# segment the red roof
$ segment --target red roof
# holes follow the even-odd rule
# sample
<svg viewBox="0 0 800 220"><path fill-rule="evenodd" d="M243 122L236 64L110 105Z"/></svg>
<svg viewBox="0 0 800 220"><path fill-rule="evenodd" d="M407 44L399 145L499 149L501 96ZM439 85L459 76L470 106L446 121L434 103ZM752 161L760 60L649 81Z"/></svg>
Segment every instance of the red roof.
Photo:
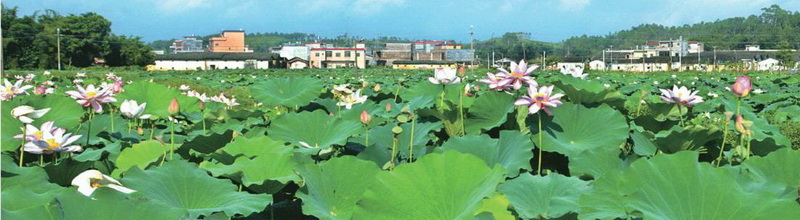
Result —
<svg viewBox="0 0 800 220"><path fill-rule="evenodd" d="M366 48L313 48L310 50L366 50Z"/></svg>
<svg viewBox="0 0 800 220"><path fill-rule="evenodd" d="M655 42L648 42L645 44L650 45L658 45L661 43Z"/></svg>
<svg viewBox="0 0 800 220"><path fill-rule="evenodd" d="M442 44L437 45L439 46L462 46L462 44L457 44L446 43Z"/></svg>

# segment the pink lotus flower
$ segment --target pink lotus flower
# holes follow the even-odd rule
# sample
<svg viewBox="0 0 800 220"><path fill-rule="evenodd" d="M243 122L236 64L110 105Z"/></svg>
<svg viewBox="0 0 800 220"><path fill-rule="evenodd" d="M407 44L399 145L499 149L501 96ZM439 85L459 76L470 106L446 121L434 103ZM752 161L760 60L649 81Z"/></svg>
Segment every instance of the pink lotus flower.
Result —
<svg viewBox="0 0 800 220"><path fill-rule="evenodd" d="M697 95L696 94L700 91L692 91L688 90L685 86L679 88L674 84L672 90L660 89L662 94L660 98L664 101L670 103L676 103L681 106L686 106L690 107L696 104L703 102L703 98Z"/></svg>
<svg viewBox="0 0 800 220"><path fill-rule="evenodd" d="M21 95L28 94L26 90L27 90L34 87L30 85L28 85L22 86L23 81L19 79L16 83L12 84L9 80L5 79L4 78L4 83L0 88L0 99L4 101L10 100L12 98Z"/></svg>
<svg viewBox="0 0 800 220"><path fill-rule="evenodd" d="M555 86L543 86L537 89L537 88L532 86L528 88L528 94L515 101L514 105L523 106L529 106L529 114L536 114L539 110L543 110L549 115L553 115L549 108L552 107L556 107L563 103L559 99L565 95L560 93L552 95L552 91Z"/></svg>
<svg viewBox="0 0 800 220"><path fill-rule="evenodd" d="M210 101L212 100L205 94L206 93L201 94L198 92L194 90L187 92L187 96L192 97L194 97L198 99L203 103Z"/></svg>
<svg viewBox="0 0 800 220"><path fill-rule="evenodd" d="M750 78L746 76L738 76L736 80L732 87L732 90L735 96L740 97L745 97L749 95L749 93L752 89Z"/></svg>
<svg viewBox="0 0 800 220"><path fill-rule="evenodd" d="M241 105L235 100L237 99L233 98L228 98L224 96L224 93L220 93L218 96L214 96L210 98L212 99L210 100L226 104L229 107L233 107Z"/></svg>
<svg viewBox="0 0 800 220"><path fill-rule="evenodd" d="M531 72L539 68L538 64L529 66L523 59L519 64L511 62L510 68L513 72L510 72L502 68L497 69L501 72L495 76L504 78L498 83L502 86L510 86L516 90L521 89L523 83L529 84L532 87L537 87L538 85L530 76Z"/></svg>
<svg viewBox="0 0 800 220"><path fill-rule="evenodd" d="M45 85L40 85L36 87L34 91L34 94L41 95L50 94L54 93L54 89L53 88L49 88Z"/></svg>
<svg viewBox="0 0 800 220"><path fill-rule="evenodd" d="M505 90L505 89L509 88L509 85L500 84L502 80L506 78L501 74L503 73L498 73L497 75L492 73L487 73L487 78L480 79L477 81L483 83L487 84L489 89L499 91Z"/></svg>
<svg viewBox="0 0 800 220"><path fill-rule="evenodd" d="M79 139L82 135L73 135L70 133L66 133L65 129L52 126L55 122L49 121L44 123L40 129L37 128L31 125L27 125L26 132L27 132L25 140L30 141L23 145L23 150L30 153L39 154L45 153L47 154L51 154L55 152L78 152L83 149L79 145L70 145ZM22 135L18 135L14 138L22 138Z"/></svg>
<svg viewBox="0 0 800 220"><path fill-rule="evenodd" d="M80 104L84 107L90 106L98 113L102 113L102 105L100 105L104 103L117 102L116 98L112 97L112 92L109 87L100 87L98 88L93 85L90 85L85 88L80 85L76 85L78 90L73 90L65 92L76 100Z"/></svg>

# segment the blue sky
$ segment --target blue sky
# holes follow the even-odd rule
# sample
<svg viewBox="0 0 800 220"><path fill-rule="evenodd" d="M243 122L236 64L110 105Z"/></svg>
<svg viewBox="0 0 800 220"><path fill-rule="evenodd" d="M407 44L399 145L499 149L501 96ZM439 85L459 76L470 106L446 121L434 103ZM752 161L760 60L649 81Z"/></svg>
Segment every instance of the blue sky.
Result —
<svg viewBox="0 0 800 220"><path fill-rule="evenodd" d="M196 0L4 0L3 4L10 7L18 6L22 16L46 9L53 9L63 14L97 12L112 22L112 33L139 36L147 41L176 38L189 34L203 35L214 34L224 29L243 29L249 32L303 32L332 37L346 33L361 37L394 36L412 39L453 39L464 41L469 39L469 26L475 25L476 39L483 39L509 32L531 32L533 39L554 42L578 35L603 35L644 23L653 23L667 25L680 25L739 16L760 14L760 9L775 4L791 11L800 11L800 0L482 0L446 1L438 0Z"/></svg>

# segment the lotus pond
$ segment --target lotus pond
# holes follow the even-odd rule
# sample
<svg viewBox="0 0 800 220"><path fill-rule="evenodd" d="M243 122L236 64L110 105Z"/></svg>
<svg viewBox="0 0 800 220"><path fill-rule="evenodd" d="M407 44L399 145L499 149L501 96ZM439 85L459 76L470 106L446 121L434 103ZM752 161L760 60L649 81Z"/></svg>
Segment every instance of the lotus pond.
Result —
<svg viewBox="0 0 800 220"><path fill-rule="evenodd" d="M788 219L800 217L800 76L775 73L630 73L534 71L521 64L507 71L472 70L458 73L454 70L359 70L135 72L13 71L4 73L2 97L2 217L10 219L519 219Z"/></svg>

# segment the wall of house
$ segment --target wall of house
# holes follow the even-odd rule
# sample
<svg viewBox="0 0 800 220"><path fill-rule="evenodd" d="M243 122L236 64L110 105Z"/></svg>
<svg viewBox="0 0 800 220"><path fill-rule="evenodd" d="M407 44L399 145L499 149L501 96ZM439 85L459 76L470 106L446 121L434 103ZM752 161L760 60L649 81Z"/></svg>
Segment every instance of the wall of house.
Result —
<svg viewBox="0 0 800 220"><path fill-rule="evenodd" d="M154 70L192 70L229 69L245 69L245 61L237 60L238 61L218 60L209 60L205 61L189 60L156 60ZM265 60L261 61L255 61L254 69L267 69L271 66L270 61Z"/></svg>
<svg viewBox="0 0 800 220"><path fill-rule="evenodd" d="M210 41L209 46L211 52L252 52L245 44L245 33L241 31L232 31L228 32L223 32L221 36L217 37L212 37Z"/></svg>
<svg viewBox="0 0 800 220"><path fill-rule="evenodd" d="M305 46L283 46L279 52L279 55L287 59L291 59L295 57L297 57L301 58L305 60L308 60L309 52L310 48Z"/></svg>
<svg viewBox="0 0 800 220"><path fill-rule="evenodd" d="M289 69L304 69L308 67L308 65L306 63L302 62L295 62L289 65Z"/></svg>
<svg viewBox="0 0 800 220"><path fill-rule="evenodd" d="M393 64L392 67L394 69L436 69L448 67L451 68L457 68L457 64Z"/></svg>
<svg viewBox="0 0 800 220"><path fill-rule="evenodd" d="M362 69L366 67L366 55L364 50L312 50L309 59L312 68L332 68L341 67L347 64L341 64L350 62L357 67ZM330 52L330 56L326 56L326 52ZM348 54L345 52L350 52L350 56L345 56Z"/></svg>

